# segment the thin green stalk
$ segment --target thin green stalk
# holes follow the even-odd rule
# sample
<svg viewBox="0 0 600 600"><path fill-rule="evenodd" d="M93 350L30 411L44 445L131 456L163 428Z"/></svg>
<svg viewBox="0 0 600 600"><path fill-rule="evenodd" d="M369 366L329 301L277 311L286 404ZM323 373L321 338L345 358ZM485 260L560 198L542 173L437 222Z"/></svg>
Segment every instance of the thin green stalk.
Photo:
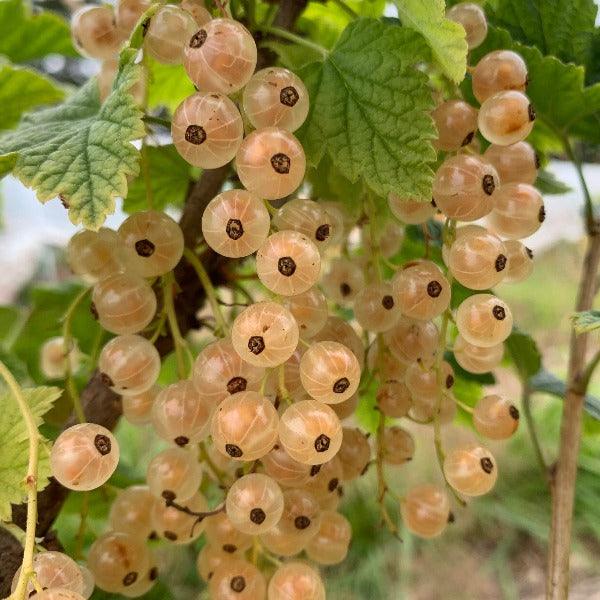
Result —
<svg viewBox="0 0 600 600"><path fill-rule="evenodd" d="M76 543L74 555L77 560L83 558L83 550L85 534L87 526L87 519L89 512L89 492L85 491L82 496L82 501L80 513L80 522L75 541Z"/></svg>
<svg viewBox="0 0 600 600"><path fill-rule="evenodd" d="M351 19L355 19L359 18L360 15L353 10L347 3L342 0L332 0L334 4L335 4L343 10Z"/></svg>
<svg viewBox="0 0 600 600"><path fill-rule="evenodd" d="M206 449L204 442L199 442L199 455L200 461L206 463L206 464L217 480L222 487L226 487L225 477L225 473L218 468L214 463L210 457Z"/></svg>
<svg viewBox="0 0 600 600"><path fill-rule="evenodd" d="M29 451L27 473L24 480L27 490L27 511L24 549L22 566L15 590L11 596L11 600L25 600L27 584L33 572L33 556L35 545L35 541L37 517L37 485L40 436L35 419L19 385L4 363L0 360L0 374L14 397L26 426L29 440Z"/></svg>
<svg viewBox="0 0 600 600"><path fill-rule="evenodd" d="M82 423L86 421L85 415L80 400L79 394L74 380L72 375L71 364L69 356L73 349L73 345L71 331L72 320L76 310L80 304L90 292L92 288L86 288L79 293L70 304L63 318L62 332L63 342L63 352L65 359L65 386L73 405L73 409L79 422Z"/></svg>
<svg viewBox="0 0 600 600"><path fill-rule="evenodd" d="M150 342L154 344L160 336L162 332L165 323L167 319L167 315L164 309L161 313L158 321L155 327L154 331L149 339Z"/></svg>
<svg viewBox="0 0 600 600"><path fill-rule="evenodd" d="M174 306L173 293L174 277L172 272L168 272L163 278L163 296L164 308L174 344L177 366L178 375L181 380L187 378L187 371L185 361L184 348L187 348L187 344L180 331Z"/></svg>
<svg viewBox="0 0 600 600"><path fill-rule="evenodd" d="M159 125L169 129L171 128L171 122L170 120L150 115L144 115L141 119L145 122L151 124Z"/></svg>
<svg viewBox="0 0 600 600"><path fill-rule="evenodd" d="M229 335L229 328L223 315L217 298L216 293L209 276L201 262L195 254L190 250L186 248L184 251L184 255L196 272L202 286L206 294L207 299L211 307L212 312L217 324L217 328L223 336Z"/></svg>
<svg viewBox="0 0 600 600"><path fill-rule="evenodd" d="M548 467L545 461L537 433L531 409L531 390L526 383L523 383L522 402L522 407L525 417L526 424L528 432L540 470L545 481L550 485L550 481Z"/></svg>
<svg viewBox="0 0 600 600"><path fill-rule="evenodd" d="M274 35L310 49L320 54L324 58L326 58L328 54L328 50L321 46L284 29L276 26L267 26L262 28L263 32Z"/></svg>

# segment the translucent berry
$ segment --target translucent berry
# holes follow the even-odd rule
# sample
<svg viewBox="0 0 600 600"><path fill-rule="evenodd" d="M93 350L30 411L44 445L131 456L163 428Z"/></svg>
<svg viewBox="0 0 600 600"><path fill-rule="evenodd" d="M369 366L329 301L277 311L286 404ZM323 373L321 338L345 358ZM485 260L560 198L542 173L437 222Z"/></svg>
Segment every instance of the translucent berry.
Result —
<svg viewBox="0 0 600 600"><path fill-rule="evenodd" d="M477 47L483 42L487 34L487 22L484 11L478 4L467 2L461 2L450 8L446 13L447 18L462 25L466 33L466 39L469 50Z"/></svg>
<svg viewBox="0 0 600 600"><path fill-rule="evenodd" d="M69 241L66 251L67 261L72 271L89 283L94 283L122 270L124 265L120 242L117 232L107 228L101 228L97 231L85 230L77 232Z"/></svg>
<svg viewBox="0 0 600 600"><path fill-rule="evenodd" d="M434 144L439 150L448 151L455 151L471 143L477 130L477 110L466 102L462 100L448 100L440 104L432 113L433 118L438 132L438 137Z"/></svg>
<svg viewBox="0 0 600 600"><path fill-rule="evenodd" d="M342 344L351 350L357 359L361 370L364 363L364 359L365 349L362 341L351 325L341 318L336 316L330 316L325 325L313 338L313 342L326 341L334 341Z"/></svg>
<svg viewBox="0 0 600 600"><path fill-rule="evenodd" d="M120 491L116 498L112 503L109 515L109 522L111 530L123 532L142 539L146 539L152 533L153 529L151 518L152 509L155 502L155 498L150 492L148 486L142 485L134 485Z"/></svg>
<svg viewBox="0 0 600 600"><path fill-rule="evenodd" d="M205 169L213 169L224 165L232 160L241 144L243 136L243 123L239 111L233 102L225 95L216 93L200 92L185 99L177 108L173 116L171 131L174 145L181 156L190 164Z"/></svg>
<svg viewBox="0 0 600 600"><path fill-rule="evenodd" d="M354 315L360 325L366 330L376 332L382 332L391 329L400 318L401 314L400 310L400 306L393 288L391 284L386 282L381 282L368 285L357 294L354 300Z"/></svg>
<svg viewBox="0 0 600 600"><path fill-rule="evenodd" d="M467 342L476 346L488 348L502 343L510 334L513 322L512 314L507 304L498 298L490 294L476 294L463 301L457 310L456 323L459 333Z"/></svg>
<svg viewBox="0 0 600 600"><path fill-rule="evenodd" d="M524 140L508 146L495 145L493 144L488 147L484 154L484 159L493 165L499 175L500 181L503 185L510 183L524 183L533 185L537 178L539 165L539 159L532 146Z"/></svg>
<svg viewBox="0 0 600 600"><path fill-rule="evenodd" d="M100 354L98 365L103 383L118 393L124 395L138 395L151 388L155 383L159 375L161 363L158 352L152 343L147 339L137 335L122 335L114 338L105 345Z"/></svg>
<svg viewBox="0 0 600 600"><path fill-rule="evenodd" d="M118 53L124 41L124 36L117 26L112 6L107 5L99 6L86 5L75 11L71 19L71 29L74 45L80 54L89 58L106 59L113 57Z"/></svg>
<svg viewBox="0 0 600 600"><path fill-rule="evenodd" d="M222 255L233 258L248 256L256 251L265 241L269 233L270 223L269 214L263 202L246 190L232 189L219 194L207 205L202 218L202 230L206 243L217 252Z"/></svg>
<svg viewBox="0 0 600 600"><path fill-rule="evenodd" d="M455 358L460 366L467 371L472 373L479 374L485 373L490 371L497 367L501 362L504 352L504 345L501 343L487 347L482 347L471 344L464 339L461 335L458 335L454 343L453 349Z"/></svg>
<svg viewBox="0 0 600 600"><path fill-rule="evenodd" d="M80 570L83 578L83 587L82 596L86 599L84 600L89 600L94 591L95 585L94 577L92 573L87 566L81 564L77 564Z"/></svg>
<svg viewBox="0 0 600 600"><path fill-rule="evenodd" d="M342 441L342 427L335 413L329 406L314 400L306 400L295 403L286 409L280 418L279 431L279 438L281 443L290 456L299 462L311 465L322 464L332 459L338 451Z"/></svg>
<svg viewBox="0 0 600 600"><path fill-rule="evenodd" d="M425 260L406 264L394 277L392 283L401 313L406 317L426 321L436 317L449 307L451 293L449 283L439 268L435 263Z"/></svg>
<svg viewBox="0 0 600 600"><path fill-rule="evenodd" d="M178 503L186 500L193 496L199 488L202 477L202 469L194 453L185 449L171 448L162 451L153 458L148 466L146 478L150 491L155 497L164 499L177 500Z"/></svg>
<svg viewBox="0 0 600 600"><path fill-rule="evenodd" d="M381 384L376 395L377 405L380 411L386 416L393 418L401 418L407 415L412 403L411 393L405 383L394 379L388 379Z"/></svg>
<svg viewBox="0 0 600 600"><path fill-rule="evenodd" d="M384 341L391 352L401 361L408 363L419 360L425 364L430 364L436 352L439 341L439 333L436 325L430 321L414 321L406 317L402 317L395 327L384 334Z"/></svg>
<svg viewBox="0 0 600 600"><path fill-rule="evenodd" d="M416 421L423 423L433 423L437 420L440 425L446 425L451 423L454 419L456 415L456 401L451 392L447 391L440 396L413 396L413 403L409 411L409 416Z"/></svg>
<svg viewBox="0 0 600 600"><path fill-rule="evenodd" d="M123 33L125 36L129 36L143 13L150 7L151 3L147 0L118 0L115 7L115 18L117 26Z"/></svg>
<svg viewBox="0 0 600 600"><path fill-rule="evenodd" d="M514 405L504 398L498 395L493 394L484 397L475 405L473 413L473 423L477 431L484 437L495 440L503 440L511 437L518 428L519 420L519 411Z"/></svg>
<svg viewBox="0 0 600 600"><path fill-rule="evenodd" d="M264 468L265 473L283 487L301 487L309 481L310 475L311 467L292 458L287 452L282 445L276 445L270 452L261 458L261 462Z"/></svg>
<svg viewBox="0 0 600 600"><path fill-rule="evenodd" d="M306 537L302 535L302 531L295 528L291 529L282 527L281 520L281 521L268 531L259 536L260 542L267 551L278 556L289 557L297 555L305 548L307 541Z"/></svg>
<svg viewBox="0 0 600 600"><path fill-rule="evenodd" d="M486 140L493 144L505 146L519 142L526 138L532 130L534 121L536 117L534 108L526 95L518 91L504 91L489 97L482 105L479 111L478 122L479 130Z"/></svg>
<svg viewBox="0 0 600 600"><path fill-rule="evenodd" d="M448 266L455 279L467 288L478 290L484 290L496 286L504 279L508 262L507 251L502 241L495 235L482 227L474 226L467 226L458 230L456 238L451 247L448 256ZM467 230L461 234L461 229Z"/></svg>
<svg viewBox="0 0 600 600"><path fill-rule="evenodd" d="M188 41L197 30L197 24L189 13L178 6L167 4L160 9L151 19L144 40L144 47L148 54L162 64L182 64L184 57L184 51Z"/></svg>
<svg viewBox="0 0 600 600"><path fill-rule="evenodd" d="M211 432L214 444L220 452L236 460L249 461L255 460L264 456L273 448L277 439L277 430L279 422L277 412L270 401L256 391L244 391L230 396L219 405L212 419Z"/></svg>
<svg viewBox="0 0 600 600"><path fill-rule="evenodd" d="M154 385L147 390L138 394L132 395L127 395L122 397L122 401L123 415L128 422L134 425L142 425L149 424L152 419L152 408L157 395L161 390L160 386Z"/></svg>
<svg viewBox="0 0 600 600"><path fill-rule="evenodd" d="M502 185L495 196L493 212L488 216L490 228L499 235L511 239L520 239L528 237L537 231L545 219L545 210L542 197L538 190L529 184L519 183Z"/></svg>
<svg viewBox="0 0 600 600"><path fill-rule="evenodd" d="M84 583L81 571L79 565L67 555L61 552L53 551L43 551L35 554L33 558L33 571L36 576L36 581L42 589L52 589L59 588L79 594L83 594L84 588ZM22 567L19 567L14 575L11 586L11 593L15 592ZM26 597L33 597L36 593L33 583L29 582L26 589Z"/></svg>
<svg viewBox="0 0 600 600"><path fill-rule="evenodd" d="M364 473L368 466L371 459L371 449L368 438L364 433L357 428L345 428L343 430L343 435L342 444L338 453L337 457L341 463L344 481L350 481L357 478Z"/></svg>
<svg viewBox="0 0 600 600"><path fill-rule="evenodd" d="M182 0L180 7L192 15L197 25L201 27L208 23L212 18L210 13L204 4L203 0Z"/></svg>
<svg viewBox="0 0 600 600"><path fill-rule="evenodd" d="M338 564L345 560L351 539L352 533L352 528L350 522L344 516L337 512L333 511L324 512L319 531L309 542L306 548L307 557L321 565L329 565Z"/></svg>
<svg viewBox="0 0 600 600"><path fill-rule="evenodd" d="M404 223L409 224L421 224L426 222L436 214L436 208L433 202L422 202L404 198L391 192L388 197L388 204L390 209L394 216Z"/></svg>
<svg viewBox="0 0 600 600"><path fill-rule="evenodd" d="M324 291L328 298L337 303L344 304L352 302L360 290L365 287L365 280L362 268L354 261L344 258L338 258L331 261L329 269L322 279L322 286Z"/></svg>
<svg viewBox="0 0 600 600"><path fill-rule="evenodd" d="M193 377L193 382L201 396L216 406L232 394L257 389L264 375L264 368L254 366L247 362L242 360L235 350L230 340L223 339L214 342L205 347L198 356L194 364Z"/></svg>
<svg viewBox="0 0 600 600"><path fill-rule="evenodd" d="M257 47L251 34L240 22L230 19L218 18L210 21L188 39L184 52L184 66L190 78L200 91L207 92L217 92L225 94L232 94L239 90L247 84L255 70L257 59Z"/></svg>
<svg viewBox="0 0 600 600"><path fill-rule="evenodd" d="M294 230L303 234L307 237L322 251L330 244L331 240L335 233L333 230L333 222L329 214L322 205L312 200L299 198L288 201L277 212L273 220L273 224L280 230Z"/></svg>
<svg viewBox="0 0 600 600"><path fill-rule="evenodd" d="M100 536L90 547L87 564L93 574L98 587L107 592L120 593L134 585L147 571L150 564L150 553L143 540L122 532L109 532Z"/></svg>
<svg viewBox="0 0 600 600"><path fill-rule="evenodd" d="M343 479L343 465L337 454L332 459L321 465L311 467L311 476L308 482L303 488L308 491L321 503L332 497L339 497L341 490L341 486Z"/></svg>
<svg viewBox="0 0 600 600"><path fill-rule="evenodd" d="M241 558L236 557L224 563L215 569L209 583L209 589L210 597L219 600L265 600L266 596L266 583L263 574L252 564Z"/></svg>
<svg viewBox="0 0 600 600"><path fill-rule="evenodd" d="M299 345L292 355L283 365L283 377L287 394L292 400L305 399L306 393L302 385L300 377L300 361L305 349L302 345ZM274 370L271 374L269 381L274 391L272 394L281 393L280 386L280 374L279 370Z"/></svg>
<svg viewBox="0 0 600 600"><path fill-rule="evenodd" d="M327 341L315 342L303 355L300 364L300 377L304 388L311 397L322 402L334 404L346 400L355 393L360 382L361 370L358 360L349 348L337 342Z"/></svg>
<svg viewBox="0 0 600 600"><path fill-rule="evenodd" d="M448 217L462 221L475 221L487 215L493 208L494 193L500 182L498 175L493 166L475 156L460 154L446 159L438 169L434 179L433 193L437 207Z"/></svg>
<svg viewBox="0 0 600 600"><path fill-rule="evenodd" d="M438 486L427 484L422 484L410 489L401 505L401 513L404 524L412 533L423 538L432 538L440 535L447 525L450 517L450 503L446 491Z"/></svg>
<svg viewBox="0 0 600 600"><path fill-rule="evenodd" d="M482 103L488 98L499 92L514 90L525 92L528 80L527 67L522 57L518 54L510 50L496 50L485 55L478 63L472 73L472 84L473 92L478 101Z"/></svg>
<svg viewBox="0 0 600 600"><path fill-rule="evenodd" d="M151 552L150 565L138 578L135 583L120 590L120 593L124 596L130 598L137 598L146 594L153 588L157 581L158 575L158 568L156 564L156 560Z"/></svg>
<svg viewBox="0 0 600 600"><path fill-rule="evenodd" d="M70 427L61 433L54 443L50 455L50 463L53 476L64 486L70 489L81 491L91 490L99 487L109 479L116 469L119 458L119 446L111 432L102 426L90 423L84 423Z"/></svg>
<svg viewBox="0 0 600 600"><path fill-rule="evenodd" d="M298 326L292 314L284 307L274 302L260 302L250 306L242 311L234 321L232 329L232 343L236 351L243 360L255 366L262 367L273 367L283 363L290 358L297 346L299 337L299 331Z"/></svg>
<svg viewBox="0 0 600 600"><path fill-rule="evenodd" d="M151 514L153 529L160 537L174 544L187 544L191 543L200 537L204 530L205 524L205 519L200 520L194 515L189 514L173 506L169 506L167 502L163 500L156 500L153 506ZM193 512L203 512L207 511L208 507L206 500L200 493L196 493L190 498L177 503Z"/></svg>
<svg viewBox="0 0 600 600"><path fill-rule="evenodd" d="M285 303L286 308L292 313L298 325L301 337L306 338L310 338L317 334L326 324L328 316L328 309L326 297L318 288L313 287L302 293L292 296Z"/></svg>
<svg viewBox="0 0 600 600"><path fill-rule="evenodd" d="M206 543L198 555L196 563L197 571L203 581L209 582L217 568L231 560L232 555L224 551L220 548L209 543Z"/></svg>
<svg viewBox="0 0 600 600"><path fill-rule="evenodd" d="M309 98L307 89L301 79L288 69L277 67L270 67L259 71L254 74L244 89L243 100L244 111L255 128L275 126L293 132L301 126L307 117L309 108Z"/></svg>
<svg viewBox="0 0 600 600"><path fill-rule="evenodd" d="M159 393L154 403L152 411L152 421L154 429L160 438L173 443L181 447L196 443L206 438L209 432L210 424L210 419L212 415L212 403L198 392L193 383L188 380L182 380L168 386Z"/></svg>
<svg viewBox="0 0 600 600"><path fill-rule="evenodd" d="M40 369L45 378L52 379L61 379L65 377L66 369L68 364L70 372L76 371L81 361L81 353L75 341L71 341L69 349L65 353L65 343L63 337L53 337L45 341L40 350Z"/></svg>
<svg viewBox="0 0 600 600"><path fill-rule="evenodd" d="M407 369L410 364L398 358L386 347L385 343L379 344L379 340L376 339L371 345L368 350L368 355L367 362L369 369L377 371L379 380L382 381L392 380L403 381Z"/></svg>
<svg viewBox="0 0 600 600"><path fill-rule="evenodd" d="M375 242L377 245L377 253L386 258L390 258L398 253L402 244L404 237L404 228L398 225L398 223L391 221L387 221L380 226L375 232ZM362 241L366 255L373 254L374 250L372 243L371 236L367 229L363 229L362 234Z"/></svg>
<svg viewBox="0 0 600 600"><path fill-rule="evenodd" d="M226 499L226 512L233 526L245 533L252 535L256 535L267 531L280 521L283 510L283 495L279 486L273 479L263 474L254 473L244 476L237 480L229 489Z"/></svg>
<svg viewBox="0 0 600 600"><path fill-rule="evenodd" d="M268 592L268 600L326 600L325 588L322 580L318 572L307 564L293 561L285 563L277 569L269 581Z"/></svg>
<svg viewBox="0 0 600 600"><path fill-rule="evenodd" d="M170 217L161 211L147 210L134 213L127 218L119 228L118 233L124 247L128 267L135 272L143 277L153 277L162 275L172 270L180 260L183 254L184 241L181 229L177 223Z"/></svg>
<svg viewBox="0 0 600 600"><path fill-rule="evenodd" d="M531 274L533 270L533 252L521 242L517 240L506 240L504 243L507 253L508 263L505 277L503 281L507 283L514 283L526 280Z"/></svg>
<svg viewBox="0 0 600 600"><path fill-rule="evenodd" d="M495 460L491 453L485 447L474 445L470 445L455 449L448 452L444 460L443 468L445 476L449 484L460 493L469 496L479 496L487 493L494 487L497 477L497 468Z"/></svg>
<svg viewBox="0 0 600 600"><path fill-rule="evenodd" d="M301 233L291 230L283 230L269 236L262 246L258 249L256 260L256 268L258 277L265 286L275 293L287 296L292 296L306 291L316 283L319 277L321 261L318 249L310 239Z"/></svg>
<svg viewBox="0 0 600 600"><path fill-rule="evenodd" d="M206 518L206 534L207 540L210 544L228 554L233 559L232 555L242 553L252 546L252 537L242 532L234 527L226 513L222 512Z"/></svg>
<svg viewBox="0 0 600 600"><path fill-rule="evenodd" d="M236 155L236 167L238 175L245 188L259 196L270 200L282 198L294 192L299 186L304 178L306 163L304 152L300 143L294 136L286 130L274 127L269 127L256 130L244 139Z"/></svg>
<svg viewBox="0 0 600 600"><path fill-rule="evenodd" d="M385 428L383 439L383 459L385 463L392 465L400 465L404 464L412 459L415 451L415 443L411 434L407 431L397 426Z"/></svg>
<svg viewBox="0 0 600 600"><path fill-rule="evenodd" d="M333 410L340 420L346 419L353 415L358 405L358 394L355 394L347 400L341 403L330 405Z"/></svg>
<svg viewBox="0 0 600 600"><path fill-rule="evenodd" d="M98 317L99 322L106 330L116 334L130 334L139 332L149 325L155 315L157 302L155 294L150 285L141 277L132 273L117 273L102 280L95 285L92 294L92 309Z"/></svg>
<svg viewBox="0 0 600 600"><path fill-rule="evenodd" d="M321 508L317 500L310 491L303 489L290 489L283 492L284 505L283 512L278 527L285 533L287 532L306 543L318 532L321 522Z"/></svg>
<svg viewBox="0 0 600 600"><path fill-rule="evenodd" d="M329 224L331 225L329 238L325 243L329 242L332 245L339 245L344 239L346 229L351 227L346 225L346 217L343 204L337 201L320 201L319 204L327 213Z"/></svg>
<svg viewBox="0 0 600 600"><path fill-rule="evenodd" d="M84 596L79 593L66 588L55 588L50 589L46 589L37 594L37 600L83 600Z"/></svg>

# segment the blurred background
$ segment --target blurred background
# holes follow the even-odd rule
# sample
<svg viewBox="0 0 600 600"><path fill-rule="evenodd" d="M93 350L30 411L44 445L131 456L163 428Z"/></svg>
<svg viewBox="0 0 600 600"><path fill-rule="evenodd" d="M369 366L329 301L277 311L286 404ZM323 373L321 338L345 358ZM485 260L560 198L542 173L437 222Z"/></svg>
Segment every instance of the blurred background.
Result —
<svg viewBox="0 0 600 600"><path fill-rule="evenodd" d="M330 600L461 599L531 599L543 597L546 542L550 515L550 494L523 422L519 431L508 443L489 444L498 461L500 477L493 492L463 508L454 506L455 522L442 537L431 541L419 540L401 529L399 541L379 525L374 468L345 491L341 507L353 526L353 541L348 560L338 567L324 570ZM510 303L517 325L532 335L543 354L545 369L563 380L566 372L570 326L584 244L581 214L583 203L575 170L558 156L546 167L569 191L545 197L547 217L543 227L525 243L535 252L535 271L527 282L497 287L497 294ZM0 305L16 304L21 307L17 317L0 323L0 341L10 349L24 327L37 328L40 340L52 336L57 323L31 320L30 302L57 304L73 293L68 291L71 276L64 260L64 247L75 231L58 199L41 206L32 193L9 176L0 183ZM600 423L586 413L577 491L571 599L600 599ZM193 563L198 549L158 546L164 576L154 597L185 599L203 597ZM115 484L142 481L148 459L159 449L151 432L122 423L117 432L122 448L122 458ZM415 459L408 465L387 472L391 483L401 495L412 483L440 480L430 429L412 425L417 444ZM550 465L556 458L561 399L538 393L532 397L532 409L546 462ZM64 82L80 83L99 69L92 61L47 57L42 67ZM80 518L80 499L72 494L56 525L67 550L73 551ZM88 522L88 540L104 530L111 491L104 488L93 493ZM513 371L498 369L495 387L521 408L521 387ZM600 197L600 157L596 149L589 147L584 171L592 196ZM105 223L116 229L125 216L119 209ZM451 436L473 435L459 424ZM63 283L64 295L43 292ZM590 393L600 395L600 381L593 381ZM111 597L97 591L93 598ZM53 317L61 316L58 307ZM168 378L168 363L163 377Z"/></svg>

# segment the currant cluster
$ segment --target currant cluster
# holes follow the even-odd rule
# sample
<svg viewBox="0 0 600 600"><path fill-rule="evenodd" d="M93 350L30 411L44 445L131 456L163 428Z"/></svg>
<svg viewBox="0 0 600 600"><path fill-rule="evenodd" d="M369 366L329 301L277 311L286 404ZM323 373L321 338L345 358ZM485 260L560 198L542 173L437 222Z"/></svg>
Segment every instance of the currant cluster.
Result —
<svg viewBox="0 0 600 600"><path fill-rule="evenodd" d="M395 530L384 503L390 490L384 468L404 465L415 456L414 429L432 426L445 486L422 481L397 498L405 528L426 539L440 534L452 518L450 489L458 499L489 493L497 478L496 460L479 441L442 448L439 428L452 424L458 405L472 412L475 431L486 439L501 440L510 437L518 427L519 409L499 395L486 395L472 409L454 398L454 371L444 355L451 350L462 369L480 375L500 365L513 320L509 306L489 290L500 283L523 281L532 271L532 253L520 240L536 232L544 218L543 201L533 185L539 164L526 139L536 115L526 96L527 68L520 55L510 51L491 52L469 71L479 109L458 98L442 101L432 113L439 134L435 144L444 157L436 173L431 204L389 194L388 205L395 218L378 227L376 200L366 193L360 214L352 214L343 203L304 198L305 152L293 133L307 118L310 98L302 81L287 69L272 67L255 72L258 54L253 37L240 22L212 16L199 2L186 1L161 7L147 27L143 51L165 64L181 63L199 91L183 101L172 116L172 137L178 152L192 165L210 170L234 162L241 187L223 190L208 203L202 218L203 249L185 250L181 227L165 213L150 210L133 213L117 230L79 231L68 244L67 259L73 271L91 286L92 312L104 329L115 335L100 352L98 367L103 383L122 397L124 417L133 425L148 426L169 446L152 457L144 484L121 490L110 509L109 530L92 543L85 568L60 553L38 553L34 568L46 599L89 597L94 584L106 591L136 598L152 588L158 573L151 540L157 538L168 544L190 544L205 535L196 565L214 600L322 600L326 592L316 565L340 564L348 552L352 531L349 521L337 511L343 487L376 464L382 519ZM217 322L214 333L178 381L163 388L157 384L162 361L153 343L168 321L175 344L186 344L171 318L174 291L172 271L184 256L197 271ZM117 467L120 447L110 431L93 423L81 423L65 430L52 447L51 464L54 477L70 490L92 490L106 483ZM74 16L73 31L79 48L89 55L109 62L149 4L138 0L124 0L115 7L85 7ZM224 303L202 273L201 254L209 249L236 262L247 302ZM428 227L432 219L439 225L444 268L426 257L396 265L406 225ZM42 368L48 377L59 377L78 366L77 344L56 337L42 348ZM464 27L470 49L482 43L488 27L480 6L463 2L447 12ZM359 401L373 391L380 418L375 443L351 421ZM453 312L451 301L454 280L472 292ZM225 489L223 503L209 510L207 489ZM490 145L480 154L477 130Z"/></svg>

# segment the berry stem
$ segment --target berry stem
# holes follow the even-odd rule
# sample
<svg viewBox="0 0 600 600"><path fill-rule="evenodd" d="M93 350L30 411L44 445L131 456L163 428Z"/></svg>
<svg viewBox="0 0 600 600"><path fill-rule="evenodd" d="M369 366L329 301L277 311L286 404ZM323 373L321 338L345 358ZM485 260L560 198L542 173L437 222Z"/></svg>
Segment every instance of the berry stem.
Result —
<svg viewBox="0 0 600 600"><path fill-rule="evenodd" d="M353 10L347 3L342 0L333 0L334 5L335 4L347 14L351 19L355 19L359 18L360 15Z"/></svg>
<svg viewBox="0 0 600 600"><path fill-rule="evenodd" d="M225 336L229 335L229 328L221 311L214 287L203 265L196 255L190 250L187 247L184 251L184 255L196 272L210 305L215 319L217 323L217 331L220 331L221 335Z"/></svg>
<svg viewBox="0 0 600 600"><path fill-rule="evenodd" d="M288 404L292 404L292 400L288 390L285 383L285 376L284 363L278 367L278 383L279 393L282 399Z"/></svg>
<svg viewBox="0 0 600 600"><path fill-rule="evenodd" d="M142 118L144 122L151 124L159 125L169 129L171 129L171 122L170 120L150 115L144 115Z"/></svg>
<svg viewBox="0 0 600 600"><path fill-rule="evenodd" d="M468 413L472 415L474 411L473 407L470 406L456 398L454 398L454 400L458 406Z"/></svg>
<svg viewBox="0 0 600 600"><path fill-rule="evenodd" d="M206 463L206 464L217 480L220 485L224 488L226 487L225 476L224 472L219 469L214 463L207 452L206 447L204 442L200 442L198 445L199 453L199 457L200 461Z"/></svg>
<svg viewBox="0 0 600 600"><path fill-rule="evenodd" d="M81 559L83 556L83 551L84 541L87 524L87 519L89 511L89 492L85 491L82 495L82 500L80 512L80 522L75 541L75 548L74 555L75 559Z"/></svg>
<svg viewBox="0 0 600 600"><path fill-rule="evenodd" d="M63 341L63 352L65 359L65 373L64 377L66 390L71 400L76 417L80 423L84 423L86 419L81 403L79 393L72 375L70 354L73 349L73 344L71 332L71 326L73 317L77 308L90 292L92 288L85 288L75 297L69 306L63 317L62 333Z"/></svg>
<svg viewBox="0 0 600 600"><path fill-rule="evenodd" d="M175 284L173 273L169 271L163 278L163 294L164 308L175 347L178 375L180 379L185 379L187 375L185 361L184 352L187 348L187 344L181 333L177 319L173 297L173 287Z"/></svg>
<svg viewBox="0 0 600 600"><path fill-rule="evenodd" d="M325 59L328 55L328 51L323 47L319 45L279 27L275 26L267 26L262 28L263 32L272 34L314 51L320 54Z"/></svg>
<svg viewBox="0 0 600 600"><path fill-rule="evenodd" d="M25 540L21 572L14 593L10 595L11 600L24 600L26 596L26 590L27 584L33 570L33 556L35 545L37 514L37 488L39 453L40 436L34 416L27 401L24 396L21 388L4 363L0 360L0 376L6 383L18 406L27 429L29 444L29 452L27 472L24 482L27 489L27 511Z"/></svg>
<svg viewBox="0 0 600 600"><path fill-rule="evenodd" d="M525 381L523 383L522 402L522 406L528 431L532 444L543 478L548 484L550 483L549 472L547 465L545 461L537 433L531 409L531 390Z"/></svg>
<svg viewBox="0 0 600 600"><path fill-rule="evenodd" d="M385 504L385 499L389 489L385 477L383 460L384 454L384 444L385 416L380 411L377 432L377 448L376 467L378 486L378 500L380 515L384 524L392 534L398 535L398 528L391 518Z"/></svg>

